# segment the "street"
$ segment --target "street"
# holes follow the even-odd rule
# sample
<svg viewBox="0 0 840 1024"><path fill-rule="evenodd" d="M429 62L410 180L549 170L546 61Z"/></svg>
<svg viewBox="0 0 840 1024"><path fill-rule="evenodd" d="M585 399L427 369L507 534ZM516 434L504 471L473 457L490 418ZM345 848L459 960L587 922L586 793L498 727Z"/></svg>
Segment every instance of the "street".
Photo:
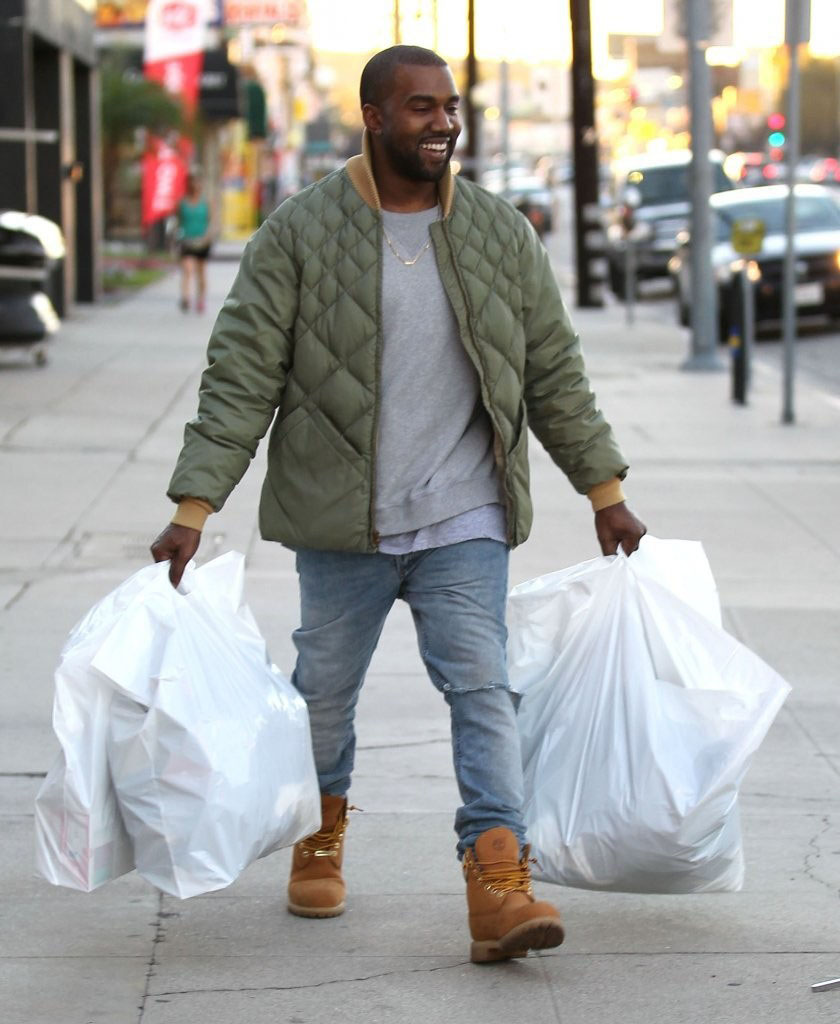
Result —
<svg viewBox="0 0 840 1024"><path fill-rule="evenodd" d="M803 319L799 322L795 358L797 377L835 397L840 397L840 325L818 318ZM676 317L675 301L666 282L643 282L639 300L635 305L635 313L640 321L673 326L683 344L688 346L690 336L688 330L679 326ZM754 352L755 364L781 370L783 357L781 324L761 325L758 331ZM727 349L722 345L721 356L727 359ZM614 297L610 295L610 301L618 302Z"/></svg>
<svg viewBox="0 0 840 1024"><path fill-rule="evenodd" d="M799 320L795 360L796 381L803 381L832 397L840 399L840 324L816 316ZM650 324L673 329L675 352L689 354L690 332L678 323L675 298L668 280L658 279L640 282L638 298L633 307L633 316L639 325ZM573 243L572 197L570 188L562 187L556 191L556 230L544 240L557 267L569 303L573 298ZM782 329L780 324L760 325L754 350L755 369L766 367L781 372L783 357ZM605 284L605 298L608 305L623 309L623 303L613 295ZM721 359L728 361L728 350L722 345L720 349Z"/></svg>

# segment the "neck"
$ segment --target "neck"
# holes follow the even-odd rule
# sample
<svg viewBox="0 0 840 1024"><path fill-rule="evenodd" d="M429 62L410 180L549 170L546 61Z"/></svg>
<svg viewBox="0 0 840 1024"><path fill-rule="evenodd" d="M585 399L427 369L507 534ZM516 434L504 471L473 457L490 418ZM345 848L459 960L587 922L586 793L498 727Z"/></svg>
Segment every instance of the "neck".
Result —
<svg viewBox="0 0 840 1024"><path fill-rule="evenodd" d="M391 212L418 212L435 207L439 201L437 182L409 180L398 175L388 168L383 160L373 158L373 173L382 209Z"/></svg>

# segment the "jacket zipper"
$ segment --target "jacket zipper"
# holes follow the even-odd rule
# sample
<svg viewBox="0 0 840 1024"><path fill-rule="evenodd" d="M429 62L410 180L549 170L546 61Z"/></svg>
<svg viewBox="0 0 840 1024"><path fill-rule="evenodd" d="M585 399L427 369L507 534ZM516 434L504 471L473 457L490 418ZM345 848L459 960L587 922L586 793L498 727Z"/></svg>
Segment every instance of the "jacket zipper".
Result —
<svg viewBox="0 0 840 1024"><path fill-rule="evenodd" d="M461 294L466 315L467 327L473 349L472 353L466 344L459 329L459 338L471 361L476 367L479 379L482 404L491 422L494 434L494 457L502 475L507 515L507 532L509 544L513 544L515 540L515 518L512 498L508 482L508 469L504 443L496 422L495 416L485 395L486 385L486 371L480 355L473 331L468 299L445 222L441 220L440 227L447 244L455 277Z"/></svg>

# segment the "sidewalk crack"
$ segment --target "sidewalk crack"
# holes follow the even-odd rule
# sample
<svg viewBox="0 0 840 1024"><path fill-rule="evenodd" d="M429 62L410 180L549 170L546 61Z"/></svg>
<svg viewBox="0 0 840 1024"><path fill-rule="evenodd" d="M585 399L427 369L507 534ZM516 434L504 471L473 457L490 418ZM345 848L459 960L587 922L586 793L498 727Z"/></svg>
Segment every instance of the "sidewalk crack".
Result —
<svg viewBox="0 0 840 1024"><path fill-rule="evenodd" d="M822 855L821 841L832 829L831 818L827 815L821 818L822 828L808 840L808 850L803 859L803 872L810 880L829 889L836 897L840 897L840 889L834 884L820 877L817 872Z"/></svg>
<svg viewBox="0 0 840 1024"><path fill-rule="evenodd" d="M158 962L157 956L158 946L165 938L165 919L171 915L164 912L163 907L164 894L159 891L156 917L153 923L154 933L151 952L147 966L144 988L139 1007L139 1013L136 1024L142 1024L149 998L151 984Z"/></svg>
<svg viewBox="0 0 840 1024"><path fill-rule="evenodd" d="M330 986L364 982L381 978L420 973L430 973L451 970L469 965L469 961L458 961L458 962L435 967L418 968L407 970L385 971L363 976L328 980L306 984L231 987L219 988L198 988L183 990L174 990L155 993L148 993L148 997L157 1000L169 997L198 994L210 994L280 992L316 989Z"/></svg>

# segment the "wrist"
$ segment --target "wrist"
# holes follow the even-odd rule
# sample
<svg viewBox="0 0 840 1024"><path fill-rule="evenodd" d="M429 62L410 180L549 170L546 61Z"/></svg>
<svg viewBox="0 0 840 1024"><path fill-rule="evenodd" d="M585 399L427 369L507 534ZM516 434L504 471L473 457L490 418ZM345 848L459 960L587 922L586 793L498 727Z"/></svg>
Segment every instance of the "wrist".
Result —
<svg viewBox="0 0 840 1024"><path fill-rule="evenodd" d="M188 497L181 499L171 520L171 524L182 526L201 531L209 515L214 511L212 506L202 499Z"/></svg>
<svg viewBox="0 0 840 1024"><path fill-rule="evenodd" d="M594 513L610 506L624 502L626 498L619 478L615 477L596 485L587 492L587 496L591 503Z"/></svg>

